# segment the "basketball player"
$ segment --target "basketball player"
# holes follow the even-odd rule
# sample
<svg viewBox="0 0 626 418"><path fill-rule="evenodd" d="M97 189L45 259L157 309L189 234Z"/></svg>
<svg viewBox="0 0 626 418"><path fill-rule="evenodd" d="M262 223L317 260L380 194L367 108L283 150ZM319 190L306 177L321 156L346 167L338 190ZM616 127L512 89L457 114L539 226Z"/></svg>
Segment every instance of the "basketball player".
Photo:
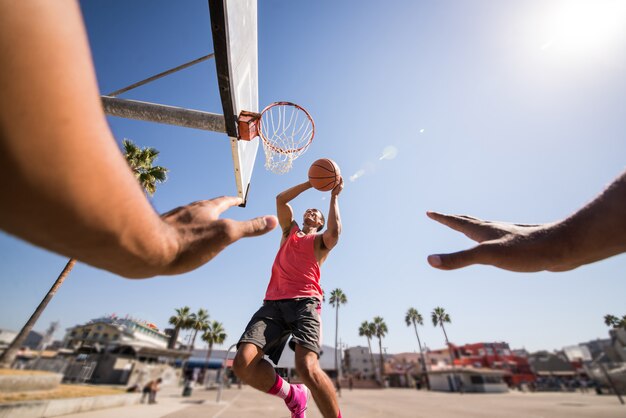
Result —
<svg viewBox="0 0 626 418"><path fill-rule="evenodd" d="M272 268L271 277L262 306L252 317L238 344L238 349L233 365L234 373L246 383L259 390L283 398L293 418L304 417L310 390L317 405L323 416L329 418L341 417L335 392L332 382L319 366L319 359L321 343L321 317L322 290L320 286L320 267L337 243L341 230L338 197L343 188L343 178L332 191L326 231L322 232L325 222L322 212L316 209L305 210L301 229L294 219L290 201L312 187L308 181L283 191L276 198L278 220L283 232L280 247ZM305 384L290 384L277 374L270 363L262 357L266 354L277 365L289 335L293 335L289 345L295 350L296 371Z"/></svg>

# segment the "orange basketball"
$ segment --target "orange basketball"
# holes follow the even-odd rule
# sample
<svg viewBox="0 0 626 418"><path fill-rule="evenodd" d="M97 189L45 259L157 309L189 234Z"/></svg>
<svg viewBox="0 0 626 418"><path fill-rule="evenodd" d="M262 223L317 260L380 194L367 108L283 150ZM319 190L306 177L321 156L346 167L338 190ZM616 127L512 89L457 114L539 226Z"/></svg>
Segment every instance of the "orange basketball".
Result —
<svg viewBox="0 0 626 418"><path fill-rule="evenodd" d="M330 191L339 183L341 176L339 167L335 162L327 158L323 158L315 161L310 167L308 173L309 181L314 188L320 191Z"/></svg>

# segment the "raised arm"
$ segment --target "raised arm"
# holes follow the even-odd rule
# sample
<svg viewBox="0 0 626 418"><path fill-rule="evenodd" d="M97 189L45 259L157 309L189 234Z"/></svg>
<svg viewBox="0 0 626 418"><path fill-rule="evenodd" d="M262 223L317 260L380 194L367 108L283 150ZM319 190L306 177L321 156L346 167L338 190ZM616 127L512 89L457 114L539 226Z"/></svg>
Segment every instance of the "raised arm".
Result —
<svg viewBox="0 0 626 418"><path fill-rule="evenodd" d="M288 233L294 220L292 207L287 203L294 199L303 192L311 188L311 185L308 181L292 187L280 193L276 197L276 202L278 222L281 227L284 236Z"/></svg>
<svg viewBox="0 0 626 418"><path fill-rule="evenodd" d="M338 197L344 186L343 178L341 178L340 182L332 191L329 211L328 216L327 227L322 236L323 242L327 250L331 250L337 243L341 232L341 221L338 201Z"/></svg>
<svg viewBox="0 0 626 418"><path fill-rule="evenodd" d="M602 193L598 197L566 219L555 223L538 225L526 225L487 221L467 216L453 215L446 215L434 212L428 212L429 217L467 236L480 244L472 248L454 253L432 255L428 257L429 263L434 267L447 270L459 268L474 264L486 264L513 271L530 272L545 270L552 271L564 271L626 252L626 172L624 172Z"/></svg>
<svg viewBox="0 0 626 418"><path fill-rule="evenodd" d="M185 206L160 217L153 210L130 171L110 132L103 114L90 54L78 4L72 1L29 0L25 1L0 1L0 160L0 228L31 243L127 277L144 277L185 272L204 264L228 245L242 237L262 234L276 226L276 219L272 216L245 222L217 218L226 209L241 202L238 198L221 198Z"/></svg>

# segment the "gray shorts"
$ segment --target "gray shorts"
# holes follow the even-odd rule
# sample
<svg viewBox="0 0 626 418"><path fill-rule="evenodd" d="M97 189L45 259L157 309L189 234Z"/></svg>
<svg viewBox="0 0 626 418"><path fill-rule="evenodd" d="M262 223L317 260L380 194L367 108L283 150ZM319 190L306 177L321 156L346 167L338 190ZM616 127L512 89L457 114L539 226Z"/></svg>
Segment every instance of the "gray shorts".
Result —
<svg viewBox="0 0 626 418"><path fill-rule="evenodd" d="M263 306L253 315L237 345L244 343L251 343L259 347L271 359L274 364L278 364L281 355L289 336L293 336L289 346L294 349L293 344L298 344L311 351L315 352L319 358L321 345L321 303L316 297L268 301L264 301Z"/></svg>

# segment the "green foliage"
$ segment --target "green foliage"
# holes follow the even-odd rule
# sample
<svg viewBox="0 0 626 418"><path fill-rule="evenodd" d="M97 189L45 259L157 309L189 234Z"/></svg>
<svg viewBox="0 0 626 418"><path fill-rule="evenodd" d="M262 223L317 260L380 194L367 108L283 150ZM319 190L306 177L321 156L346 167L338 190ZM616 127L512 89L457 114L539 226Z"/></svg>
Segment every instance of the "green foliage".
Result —
<svg viewBox="0 0 626 418"><path fill-rule="evenodd" d="M436 307L431 314L431 318L432 320L433 326L443 326L444 323L451 323L451 321L450 316L446 313L444 308L438 307Z"/></svg>
<svg viewBox="0 0 626 418"><path fill-rule="evenodd" d="M139 182L142 188L152 197L156 190L157 183L164 183L167 179L167 174L169 170L165 167L153 165L159 155L159 151L151 147L140 148L127 138L123 140L124 155L133 173Z"/></svg>
<svg viewBox="0 0 626 418"><path fill-rule="evenodd" d="M604 322L606 325L615 329L621 328L626 329L626 315L625 315L620 318L610 314L608 314L604 316Z"/></svg>
<svg viewBox="0 0 626 418"><path fill-rule="evenodd" d="M374 318L373 322L374 328L374 334L376 337L380 339L386 336L387 332L388 332L388 328L383 318L378 316Z"/></svg>
<svg viewBox="0 0 626 418"><path fill-rule="evenodd" d="M337 288L331 292L331 296L329 300L329 304L334 307L342 305L347 303L347 296L343 292L341 289Z"/></svg>
<svg viewBox="0 0 626 418"><path fill-rule="evenodd" d="M416 324L423 325L423 319L422 315L414 308L412 307L410 308L409 308L406 314L405 319L406 325L409 326L413 324L415 326Z"/></svg>
<svg viewBox="0 0 626 418"><path fill-rule="evenodd" d="M223 327L222 323L216 321L212 321L208 323L206 330L201 336L201 339L205 342L211 347L215 344L219 345L223 343L227 337L227 335Z"/></svg>
<svg viewBox="0 0 626 418"><path fill-rule="evenodd" d="M188 329L191 324L191 309L187 306L183 306L185 307L175 309L177 315L174 315L169 318L169 323L177 328L182 329Z"/></svg>

